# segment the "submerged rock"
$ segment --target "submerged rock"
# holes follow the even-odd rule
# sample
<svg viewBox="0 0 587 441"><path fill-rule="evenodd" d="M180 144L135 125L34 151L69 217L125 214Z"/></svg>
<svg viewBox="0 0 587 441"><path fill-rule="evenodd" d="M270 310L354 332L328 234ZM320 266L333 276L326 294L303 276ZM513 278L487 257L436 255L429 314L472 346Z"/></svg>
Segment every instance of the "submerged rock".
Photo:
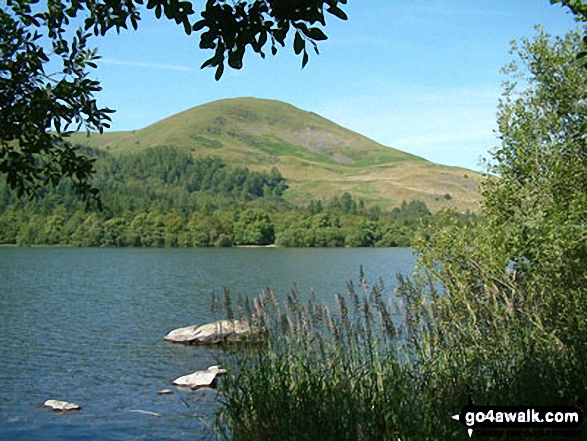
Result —
<svg viewBox="0 0 587 441"><path fill-rule="evenodd" d="M210 366L207 370L201 371L197 371L191 374L180 377L173 381L174 385L182 387L188 387L192 389L196 389L204 387L214 387L217 376L224 375L226 374L226 370L221 368L218 366Z"/></svg>
<svg viewBox="0 0 587 441"><path fill-rule="evenodd" d="M58 400L47 400L44 404L45 408L46 407L52 408L55 411L71 411L80 410L81 408L82 407L76 404Z"/></svg>
<svg viewBox="0 0 587 441"><path fill-rule="evenodd" d="M153 416L156 417L161 417L164 415L155 412L137 409L133 409L128 411L131 413L136 413Z"/></svg>
<svg viewBox="0 0 587 441"><path fill-rule="evenodd" d="M174 391L170 389L164 389L157 391L158 396L159 395L170 395L174 393Z"/></svg>
<svg viewBox="0 0 587 441"><path fill-rule="evenodd" d="M170 332L163 338L166 340L179 343L194 344L216 344L224 342L238 342L256 338L260 335L260 329L243 320L222 320L200 326L195 325L177 329Z"/></svg>

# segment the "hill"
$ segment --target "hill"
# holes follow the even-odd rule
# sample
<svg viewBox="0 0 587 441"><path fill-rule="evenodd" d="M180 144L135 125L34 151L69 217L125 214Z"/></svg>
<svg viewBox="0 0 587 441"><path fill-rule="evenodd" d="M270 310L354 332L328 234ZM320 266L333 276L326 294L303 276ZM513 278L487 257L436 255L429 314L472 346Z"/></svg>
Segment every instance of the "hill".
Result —
<svg viewBox="0 0 587 441"><path fill-rule="evenodd" d="M196 107L172 116L143 129L129 132L112 132L87 136L80 134L72 136L73 142L105 150L114 154L127 154L158 146L168 146L189 150L194 157L217 156L228 164L245 166L252 170L268 171L275 166L288 181L290 187L283 196L291 202L301 205L311 199L329 199L347 192L369 204L378 203L384 210L399 206L403 200L422 200L433 212L444 207L452 207L462 211L468 209L475 210L480 197L477 191L480 175L469 170L435 164L424 159L383 145L342 127L314 113L305 111L283 102L251 98L238 98L218 101Z"/></svg>

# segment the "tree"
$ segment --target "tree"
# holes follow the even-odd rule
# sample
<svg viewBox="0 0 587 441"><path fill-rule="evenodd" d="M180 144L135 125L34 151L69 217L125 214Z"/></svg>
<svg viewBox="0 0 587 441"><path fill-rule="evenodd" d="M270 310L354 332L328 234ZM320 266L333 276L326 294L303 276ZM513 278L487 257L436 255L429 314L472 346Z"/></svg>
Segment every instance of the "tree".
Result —
<svg viewBox="0 0 587 441"><path fill-rule="evenodd" d="M0 9L0 169L12 189L16 189L19 195L35 196L39 189L47 185L56 186L64 177L87 202L94 200L101 204L98 190L89 184L94 171L94 161L66 141L70 129L102 132L110 124L112 109L99 107L93 95L102 89L99 82L89 78L89 68L96 68L97 50L89 47L90 37L131 27L137 30L142 14L154 13L157 18L164 16L182 26L187 34L200 31L200 48L213 50L215 54L201 66L216 68L215 78L220 80L226 64L235 69L242 68L245 51L252 50L264 58L267 45L276 55L278 46L285 46L287 36L293 34L293 47L296 54L302 56L302 67L308 62L308 45L318 53L317 43L328 38L318 25L326 26L326 13L344 20L347 16L339 6L346 4L346 0L207 0L198 19L192 2L179 0L52 0L41 6L37 0L7 0ZM54 73L47 71L54 66L59 66ZM79 23L75 32L70 28Z"/></svg>
<svg viewBox="0 0 587 441"><path fill-rule="evenodd" d="M237 218L234 223L234 242L238 245L268 245L273 244L275 237L274 226L265 210L255 209L247 209L237 215Z"/></svg>
<svg viewBox="0 0 587 441"><path fill-rule="evenodd" d="M10 187L17 190L19 195L34 194L39 188L48 184L56 187L63 177L69 178L76 190L86 198L97 196L97 191L87 183L93 171L93 161L83 155L63 139L64 132L74 123L89 130L102 130L107 126L110 110L98 108L92 94L100 90L98 83L89 79L85 68L94 66L95 52L87 49L88 35L78 30L71 42L66 41L63 30L50 16L46 17L47 35L52 41L53 58L42 46L42 35L35 29L40 28L41 17L32 13L29 2L8 2L13 11L0 10L0 33L2 35L0 69L0 173L4 173ZM45 67L51 59L60 58L64 71L58 76L45 73Z"/></svg>
<svg viewBox="0 0 587 441"><path fill-rule="evenodd" d="M446 213L434 219L427 239L418 244L420 270L416 275L422 289L417 295L410 285L404 287L409 303L417 305L425 301L418 319L423 323L423 356L430 354L436 366L430 377L461 390L467 385L474 389L478 400L513 400L539 403L576 402L587 398L587 389L577 386L586 374L586 341L584 335L587 319L587 106L584 98L587 92L587 72L575 58L581 39L576 31L554 39L539 29L536 38L513 45L514 61L503 70L507 76L498 114L501 145L494 153L494 163L482 189L485 199L480 219L472 225L460 225L456 216ZM442 287L442 295L437 291L436 284Z"/></svg>
<svg viewBox="0 0 587 441"><path fill-rule="evenodd" d="M499 226L505 239L504 247L515 271L524 275L525 283L535 286L549 286L549 294L542 299L552 314L549 318L550 326L557 329L579 310L587 318L584 296L587 288L587 105L587 72L574 60L581 43L581 37L576 31L554 39L539 28L534 40L524 40L513 48L516 59L503 70L508 76L499 108L498 123L502 145L495 153L496 162L491 170L501 178L488 180L484 189L485 203L484 214L492 225Z"/></svg>

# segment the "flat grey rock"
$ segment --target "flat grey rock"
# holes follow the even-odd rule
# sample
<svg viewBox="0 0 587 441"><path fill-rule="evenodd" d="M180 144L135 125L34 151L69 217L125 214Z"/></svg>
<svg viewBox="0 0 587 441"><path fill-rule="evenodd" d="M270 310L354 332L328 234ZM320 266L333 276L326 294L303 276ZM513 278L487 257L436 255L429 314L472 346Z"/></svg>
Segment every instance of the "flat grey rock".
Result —
<svg viewBox="0 0 587 441"><path fill-rule="evenodd" d="M207 370L201 371L197 371L191 374L180 377L173 381L174 385L182 387L188 387L192 389L196 389L204 387L213 387L217 376L225 375L227 371L219 366L210 366Z"/></svg>
<svg viewBox="0 0 587 441"><path fill-rule="evenodd" d="M260 329L250 325L247 321L241 320L221 320L214 322L199 326L195 325L182 328L176 329L168 333L163 339L177 343L198 344L216 344L224 342L236 342L248 340L260 336Z"/></svg>

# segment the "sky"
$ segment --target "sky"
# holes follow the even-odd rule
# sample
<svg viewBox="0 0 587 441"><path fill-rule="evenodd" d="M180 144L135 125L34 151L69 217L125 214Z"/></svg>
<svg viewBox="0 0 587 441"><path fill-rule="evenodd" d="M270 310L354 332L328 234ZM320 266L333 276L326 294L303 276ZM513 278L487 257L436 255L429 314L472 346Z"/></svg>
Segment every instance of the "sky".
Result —
<svg viewBox="0 0 587 441"><path fill-rule="evenodd" d="M199 49L199 34L185 35L183 27L163 19L157 20L149 10L144 13L138 31L113 32L93 42L102 58L92 76L101 82L104 90L97 95L99 105L115 109L111 130L120 131L141 129L162 119L190 108L220 99L239 97L253 97L279 100L318 114L384 145L408 152L438 163L484 171L482 162L499 143L495 130L496 111L503 78L499 71L512 57L509 53L511 40L535 36L534 26L540 24L551 34L560 35L576 27L573 16L558 5L551 5L549 0L350 0L343 8L349 17L346 22L329 15L324 31L330 39L319 44L320 56L311 52L309 64L302 70L301 58L295 55L291 44L281 49L276 56L262 59L255 53L245 56L243 70L227 69L220 81L215 81L213 68L200 69L201 64L212 55L212 51Z"/></svg>

